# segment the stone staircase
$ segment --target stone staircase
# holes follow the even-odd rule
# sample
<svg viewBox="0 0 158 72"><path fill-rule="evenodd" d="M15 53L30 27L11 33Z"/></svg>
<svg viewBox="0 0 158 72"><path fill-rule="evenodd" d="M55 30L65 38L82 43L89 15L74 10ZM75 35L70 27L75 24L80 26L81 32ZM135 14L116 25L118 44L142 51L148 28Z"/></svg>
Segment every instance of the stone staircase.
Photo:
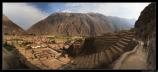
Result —
<svg viewBox="0 0 158 72"><path fill-rule="evenodd" d="M84 51L83 49L81 53L81 54L75 58L74 59L73 61L61 67L61 69L107 69L111 68L109 66L116 60L124 53L133 49L137 44L137 43L134 39L133 41L134 35L134 33L132 32L120 32L116 34L114 34L106 35L98 37L95 37L97 38L93 40L93 44L91 45L95 45L91 47L94 47L94 48L88 49L85 45ZM95 48L96 51L92 53L86 54L88 52L92 52L92 50L94 50L94 49ZM99 46L97 47L94 46Z"/></svg>

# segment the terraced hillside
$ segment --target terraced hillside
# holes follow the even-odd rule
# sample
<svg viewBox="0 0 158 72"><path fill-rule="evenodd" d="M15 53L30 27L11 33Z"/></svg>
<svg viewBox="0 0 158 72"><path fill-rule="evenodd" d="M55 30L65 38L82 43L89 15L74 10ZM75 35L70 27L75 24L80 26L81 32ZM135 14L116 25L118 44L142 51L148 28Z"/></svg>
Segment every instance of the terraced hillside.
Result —
<svg viewBox="0 0 158 72"><path fill-rule="evenodd" d="M132 31L124 31L113 33L107 33L102 36L93 37L85 38L87 39L82 38L77 39L73 40L73 39L69 41L69 39L65 41L61 40L60 42L59 39L58 39L52 42L47 36L38 36L40 37L34 36L21 37L22 39L17 39L19 38L18 36L16 40L16 36L9 38L8 37L6 41L8 44L12 44L14 45L16 50L15 55L19 61L30 68L31 69L112 69L112 65L114 61L115 61L124 53L133 49L137 44L136 40L134 40L135 32L131 30Z"/></svg>
<svg viewBox="0 0 158 72"><path fill-rule="evenodd" d="M81 49L80 53L73 59L75 60L73 60L69 63L60 68L61 69L106 69L110 68L110 65L124 53L133 49L137 44L137 43L134 39L134 32L132 31L121 31L123 32L111 33L106 34L103 36L97 36L99 37L90 38L86 39L84 44Z"/></svg>

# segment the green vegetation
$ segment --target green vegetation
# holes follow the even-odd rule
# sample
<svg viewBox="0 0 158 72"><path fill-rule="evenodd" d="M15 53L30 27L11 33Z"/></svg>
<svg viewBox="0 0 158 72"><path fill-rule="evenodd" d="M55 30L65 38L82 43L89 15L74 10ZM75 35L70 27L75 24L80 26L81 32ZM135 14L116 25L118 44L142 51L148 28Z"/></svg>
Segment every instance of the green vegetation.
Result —
<svg viewBox="0 0 158 72"><path fill-rule="evenodd" d="M50 37L46 37L50 40L54 40L56 38L54 37L48 36Z"/></svg>
<svg viewBox="0 0 158 72"><path fill-rule="evenodd" d="M3 38L2 44L5 44L6 40Z"/></svg>
<svg viewBox="0 0 158 72"><path fill-rule="evenodd" d="M25 46L29 44L32 44L32 42L28 42L26 41L21 44L24 46Z"/></svg>
<svg viewBox="0 0 158 72"><path fill-rule="evenodd" d="M71 36L61 35L56 35L55 38L58 39L64 39L71 38Z"/></svg>
<svg viewBox="0 0 158 72"><path fill-rule="evenodd" d="M77 36L73 36L59 35L51 35L53 36L50 35L48 36L47 37L49 41L49 43L55 43L59 41L65 41L63 42L68 41L77 40L81 40L82 38L82 40L86 37Z"/></svg>
<svg viewBox="0 0 158 72"><path fill-rule="evenodd" d="M13 39L13 41L22 41L22 39L15 39L17 38Z"/></svg>
<svg viewBox="0 0 158 72"><path fill-rule="evenodd" d="M4 35L8 35L8 33L4 33Z"/></svg>
<svg viewBox="0 0 158 72"><path fill-rule="evenodd" d="M16 48L12 45L7 44L7 42L5 42L4 44L3 42L3 47L7 49L8 51L12 51L14 49L12 48Z"/></svg>
<svg viewBox="0 0 158 72"><path fill-rule="evenodd" d="M46 37L50 40L61 39L63 40L68 39L66 40L71 39L71 36L59 35L54 35L56 36L52 35L54 36L48 36Z"/></svg>
<svg viewBox="0 0 158 72"><path fill-rule="evenodd" d="M73 36L61 35L50 35L48 36L47 37L47 38L52 39L77 39L75 38L79 39L78 38L80 39L87 36Z"/></svg>

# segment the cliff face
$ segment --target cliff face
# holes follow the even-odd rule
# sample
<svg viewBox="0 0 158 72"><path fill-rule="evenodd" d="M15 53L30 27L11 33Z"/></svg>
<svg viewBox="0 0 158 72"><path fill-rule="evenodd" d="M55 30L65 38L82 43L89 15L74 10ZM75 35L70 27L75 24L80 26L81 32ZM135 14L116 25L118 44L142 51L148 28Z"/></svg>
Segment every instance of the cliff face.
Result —
<svg viewBox="0 0 158 72"><path fill-rule="evenodd" d="M146 7L141 13L139 18L136 22L135 24L136 34L136 38L144 42L144 50L145 48L147 55L148 53L148 57L147 61L149 65L151 68L155 68L156 66L155 67L156 61L156 3L152 3Z"/></svg>
<svg viewBox="0 0 158 72"><path fill-rule="evenodd" d="M3 26L3 34L8 34L9 35L14 34L15 35L16 34L17 35L26 33L25 32L25 31L17 25L10 20L7 16L3 16L3 21L2 19L3 23L2 22Z"/></svg>

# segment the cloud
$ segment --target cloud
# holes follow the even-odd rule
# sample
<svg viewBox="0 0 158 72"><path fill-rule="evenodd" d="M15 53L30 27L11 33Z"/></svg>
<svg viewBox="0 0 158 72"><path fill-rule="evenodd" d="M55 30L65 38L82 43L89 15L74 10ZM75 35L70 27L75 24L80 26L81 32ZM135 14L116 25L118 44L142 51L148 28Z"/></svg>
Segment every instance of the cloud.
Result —
<svg viewBox="0 0 158 72"><path fill-rule="evenodd" d="M60 11L60 10L57 11L61 12L65 12L72 13L73 11L69 9L65 9Z"/></svg>
<svg viewBox="0 0 158 72"><path fill-rule="evenodd" d="M55 12L65 12L74 13L72 12L81 13L86 13L90 12L99 13L103 14L107 16L115 16L125 18L133 19L138 19L139 16L141 12L149 3L39 3L41 4L33 3L3 3L3 14L7 16L14 22L26 30L27 29L34 24L39 21L45 18L49 15ZM43 10L48 10L46 11L41 11Z"/></svg>
<svg viewBox="0 0 158 72"><path fill-rule="evenodd" d="M48 16L48 14L39 10L36 8L25 3L3 3L3 14L7 16L15 23L21 27L26 30L27 29L35 23L41 20L42 19L43 19Z"/></svg>
<svg viewBox="0 0 158 72"><path fill-rule="evenodd" d="M116 16L124 18L133 18L137 19L139 16L141 12L149 3L66 3L65 6L67 9L63 11L69 10L67 11L74 12L85 13L90 12L94 12L99 13L110 16Z"/></svg>

